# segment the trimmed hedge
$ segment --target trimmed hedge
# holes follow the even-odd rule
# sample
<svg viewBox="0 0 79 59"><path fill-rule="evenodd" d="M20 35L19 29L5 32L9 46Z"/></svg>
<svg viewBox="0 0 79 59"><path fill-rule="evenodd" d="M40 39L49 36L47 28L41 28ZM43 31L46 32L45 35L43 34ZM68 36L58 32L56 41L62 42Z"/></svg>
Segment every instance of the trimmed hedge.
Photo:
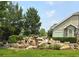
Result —
<svg viewBox="0 0 79 59"><path fill-rule="evenodd" d="M54 40L58 40L62 42L65 42L76 43L77 39L76 37L53 37Z"/></svg>

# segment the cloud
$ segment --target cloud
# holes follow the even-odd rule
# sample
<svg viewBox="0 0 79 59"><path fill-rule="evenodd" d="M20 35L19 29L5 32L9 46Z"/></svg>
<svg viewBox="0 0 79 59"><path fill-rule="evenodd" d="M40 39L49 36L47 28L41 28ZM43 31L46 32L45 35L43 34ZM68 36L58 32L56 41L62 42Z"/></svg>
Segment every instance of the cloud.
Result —
<svg viewBox="0 0 79 59"><path fill-rule="evenodd" d="M48 1L45 3L52 6L54 3L53 1Z"/></svg>
<svg viewBox="0 0 79 59"><path fill-rule="evenodd" d="M47 18L48 17L53 17L51 16L55 15L55 10L50 10L52 11L46 11Z"/></svg>

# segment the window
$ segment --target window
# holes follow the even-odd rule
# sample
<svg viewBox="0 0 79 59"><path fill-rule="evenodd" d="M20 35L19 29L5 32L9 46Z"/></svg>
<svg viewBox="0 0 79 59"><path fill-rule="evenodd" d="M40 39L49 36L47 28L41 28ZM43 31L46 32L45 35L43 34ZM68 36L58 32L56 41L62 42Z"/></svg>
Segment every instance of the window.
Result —
<svg viewBox="0 0 79 59"><path fill-rule="evenodd" d="M69 29L69 33L72 34L72 29Z"/></svg>

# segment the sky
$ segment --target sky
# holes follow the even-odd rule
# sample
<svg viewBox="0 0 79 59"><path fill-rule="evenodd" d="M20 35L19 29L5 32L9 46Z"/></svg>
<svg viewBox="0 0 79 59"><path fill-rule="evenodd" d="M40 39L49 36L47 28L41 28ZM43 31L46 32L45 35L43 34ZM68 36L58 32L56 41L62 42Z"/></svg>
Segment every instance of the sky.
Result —
<svg viewBox="0 0 79 59"><path fill-rule="evenodd" d="M13 4L16 4L18 2L18 3L23 9L23 13L25 13L26 12L28 8L33 7L38 10L38 13L40 17L40 21L42 24L41 23L41 28L43 28L47 31L48 31L50 27L56 23L58 23L64 20L66 19L64 18L66 18L72 14L72 13L79 12L79 1L17 1L13 1Z"/></svg>

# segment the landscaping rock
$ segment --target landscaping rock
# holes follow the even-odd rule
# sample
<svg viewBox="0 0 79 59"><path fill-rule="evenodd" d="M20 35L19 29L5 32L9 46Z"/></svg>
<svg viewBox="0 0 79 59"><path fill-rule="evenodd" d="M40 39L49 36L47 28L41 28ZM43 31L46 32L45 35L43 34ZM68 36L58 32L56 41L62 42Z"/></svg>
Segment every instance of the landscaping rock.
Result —
<svg viewBox="0 0 79 59"><path fill-rule="evenodd" d="M7 48L9 47L9 43L7 41L5 45L3 46Z"/></svg>
<svg viewBox="0 0 79 59"><path fill-rule="evenodd" d="M38 47L36 46L29 46L25 49L36 49Z"/></svg>
<svg viewBox="0 0 79 59"><path fill-rule="evenodd" d="M19 48L25 48L27 47L23 44L18 45Z"/></svg>
<svg viewBox="0 0 79 59"><path fill-rule="evenodd" d="M75 47L74 44L69 44L71 49L73 49L74 51Z"/></svg>
<svg viewBox="0 0 79 59"><path fill-rule="evenodd" d="M68 44L64 44L61 48L60 46L60 50L70 49L71 48Z"/></svg>
<svg viewBox="0 0 79 59"><path fill-rule="evenodd" d="M64 42L64 44L70 44L70 42Z"/></svg>

